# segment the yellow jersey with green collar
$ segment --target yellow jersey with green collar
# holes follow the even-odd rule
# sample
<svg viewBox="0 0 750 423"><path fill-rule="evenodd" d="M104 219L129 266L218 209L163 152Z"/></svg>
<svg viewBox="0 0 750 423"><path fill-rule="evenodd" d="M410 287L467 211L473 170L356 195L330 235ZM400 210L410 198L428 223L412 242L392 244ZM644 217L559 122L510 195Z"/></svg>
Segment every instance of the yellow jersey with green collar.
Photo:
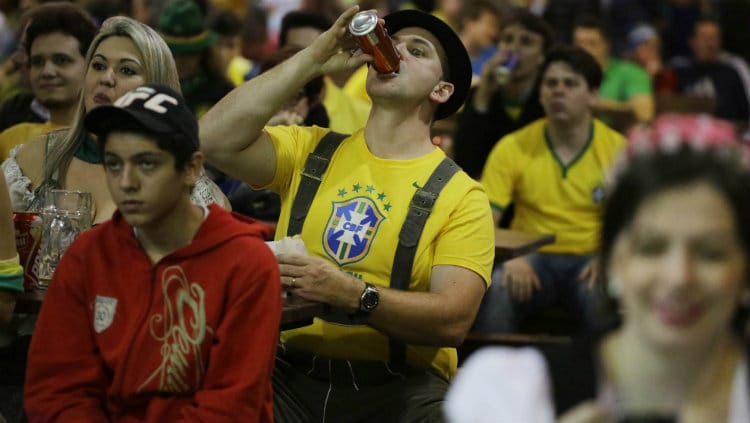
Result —
<svg viewBox="0 0 750 423"><path fill-rule="evenodd" d="M547 118L536 121L502 138L494 147L489 156L481 178L492 207L502 211L510 204L514 204L515 212L511 228L535 234L555 234L556 243L540 248L541 253L589 254L595 251L598 245L604 186L614 163L626 143L623 136L598 120L593 120L589 138L578 156L564 165L553 149L547 134Z"/></svg>
<svg viewBox="0 0 750 423"><path fill-rule="evenodd" d="M389 286L392 265L400 231L412 197L418 187L422 187L445 155L438 147L423 157L406 160L381 159L372 154L365 143L364 130L359 130L342 142L334 154L307 216L301 234L309 254L325 258L345 272L381 287ZM439 265L453 265L475 271L488 285L494 256L494 235L488 199L480 184L461 171L455 174L441 192L427 221L416 251L409 291L429 291L432 267ZM388 361L388 337L367 326L351 326L315 319L313 325L283 332L280 340L288 347L332 358ZM266 127L273 142L277 158L276 173L268 188L280 193L282 206L276 233L277 240L286 235L292 202L296 194L306 159L329 129L316 127ZM407 350L407 363L418 368L432 368L449 379L454 374L457 362L455 349L408 345Z"/></svg>

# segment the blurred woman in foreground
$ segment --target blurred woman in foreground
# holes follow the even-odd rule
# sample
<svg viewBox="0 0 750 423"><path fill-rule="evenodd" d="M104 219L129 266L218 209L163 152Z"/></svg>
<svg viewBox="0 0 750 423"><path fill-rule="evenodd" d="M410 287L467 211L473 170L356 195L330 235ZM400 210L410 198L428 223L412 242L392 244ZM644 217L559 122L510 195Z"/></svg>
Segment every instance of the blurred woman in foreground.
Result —
<svg viewBox="0 0 750 423"><path fill-rule="evenodd" d="M546 371L534 382L541 399L551 384L558 421L565 423L618 422L741 423L750 421L748 314L750 307L750 175L747 151L740 146L730 125L707 117L664 116L648 128L638 128L630 134L627 164L616 176L603 216L601 257L606 281L601 285L608 298L610 325L598 335L564 347L548 348L544 352L552 383L545 381ZM482 407L493 393L480 394L498 374L492 368L509 367L508 360L518 360L544 370L544 362L535 350L510 352L490 348L475 356L461 369L445 408L454 423L464 421L468 407ZM494 397L496 406L484 416L502 421L503 397ZM523 421L551 422L552 411L543 419ZM468 393L485 397L468 400Z"/></svg>

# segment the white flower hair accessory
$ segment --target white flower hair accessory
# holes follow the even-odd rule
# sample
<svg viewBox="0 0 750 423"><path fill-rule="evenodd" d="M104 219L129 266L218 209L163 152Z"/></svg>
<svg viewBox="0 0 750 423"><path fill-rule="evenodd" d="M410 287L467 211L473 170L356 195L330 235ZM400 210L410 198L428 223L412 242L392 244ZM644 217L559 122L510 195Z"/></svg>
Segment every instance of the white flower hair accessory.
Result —
<svg viewBox="0 0 750 423"><path fill-rule="evenodd" d="M705 114L692 115L665 114L660 116L651 124L638 125L629 130L627 136L628 141L625 150L614 167L611 181L617 180L633 158L640 155L657 153L666 154L675 153L686 148L696 151L713 150L720 154L728 156L735 160L746 170L750 171L750 146L741 142L734 126L730 123Z"/></svg>

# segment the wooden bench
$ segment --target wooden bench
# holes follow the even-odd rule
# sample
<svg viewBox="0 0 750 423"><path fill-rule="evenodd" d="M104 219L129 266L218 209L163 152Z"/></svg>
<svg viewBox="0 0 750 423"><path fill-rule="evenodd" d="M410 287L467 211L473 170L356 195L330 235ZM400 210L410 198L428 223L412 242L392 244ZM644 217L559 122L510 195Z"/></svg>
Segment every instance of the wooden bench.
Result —
<svg viewBox="0 0 750 423"><path fill-rule="evenodd" d="M457 349L459 366L475 351L483 347L490 346L523 347L532 346L540 347L547 345L563 345L572 342L572 337L568 336L539 334L516 333L508 334L498 334L470 332L467 336L464 341Z"/></svg>

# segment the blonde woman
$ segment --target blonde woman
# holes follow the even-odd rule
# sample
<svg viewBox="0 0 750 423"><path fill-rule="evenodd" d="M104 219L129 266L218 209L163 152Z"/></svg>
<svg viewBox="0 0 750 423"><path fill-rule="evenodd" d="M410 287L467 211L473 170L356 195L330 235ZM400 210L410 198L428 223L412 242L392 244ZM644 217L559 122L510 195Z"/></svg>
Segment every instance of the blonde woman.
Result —
<svg viewBox="0 0 750 423"><path fill-rule="evenodd" d="M106 187L100 149L96 140L83 127L83 118L87 112L98 106L111 104L123 94L134 88L147 83L163 84L179 91L180 87L174 60L167 45L157 33L147 26L130 18L117 16L107 19L89 48L86 58L87 68L75 123L70 129L57 131L37 138L11 151L11 157L2 164L9 188L12 203L14 210L34 210L40 207L44 190L50 188L59 188L91 192L93 199L93 222L99 223L110 218L116 208ZM202 176L193 192L193 201L200 205L215 202L223 206L227 204L224 196L210 180Z"/></svg>

